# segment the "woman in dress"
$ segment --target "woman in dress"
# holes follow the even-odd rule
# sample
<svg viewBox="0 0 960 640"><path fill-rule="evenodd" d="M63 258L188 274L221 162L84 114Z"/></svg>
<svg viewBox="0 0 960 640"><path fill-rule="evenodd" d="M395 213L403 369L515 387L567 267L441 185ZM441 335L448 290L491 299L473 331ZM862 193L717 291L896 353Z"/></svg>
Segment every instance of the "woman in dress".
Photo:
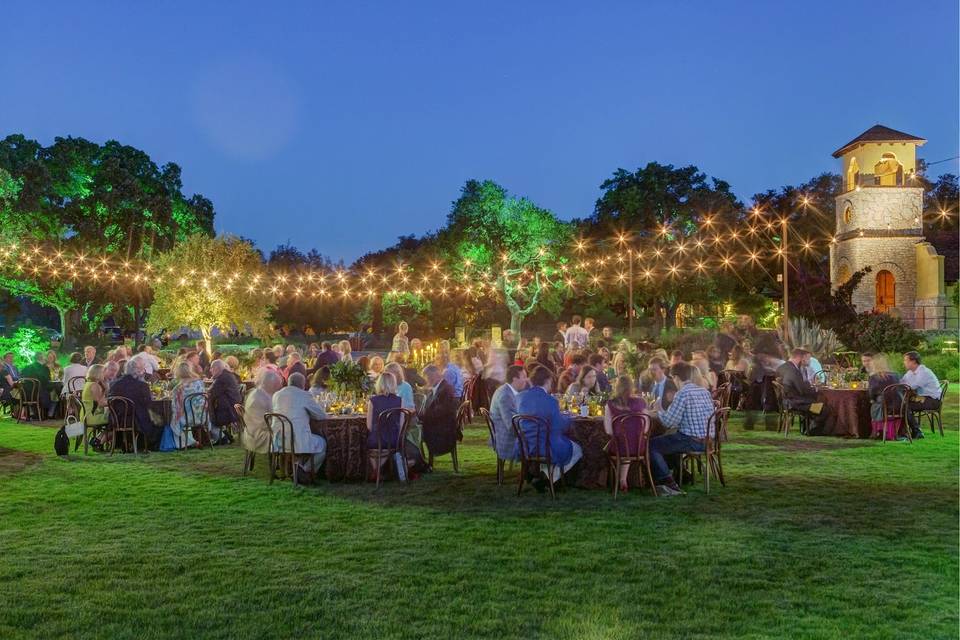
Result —
<svg viewBox="0 0 960 640"><path fill-rule="evenodd" d="M174 374L176 385L173 390L171 401L172 405L170 428L173 433L175 444L179 448L183 447L188 448L198 445L191 430L184 430L187 420L187 415L184 402L186 397L195 393L204 393L203 381L196 376L193 368L190 363L184 361L177 365ZM193 398L193 416L199 417L202 410L201 399Z"/></svg>
<svg viewBox="0 0 960 640"><path fill-rule="evenodd" d="M410 353L410 343L407 334L409 329L408 325L405 321L401 321L398 326L398 330L393 339L391 348L391 352L403 354L405 356Z"/></svg>
<svg viewBox="0 0 960 640"><path fill-rule="evenodd" d="M605 406L604 413L604 428L607 434L613 437L613 421L620 415L643 412L646 408L644 401L636 395L633 380L628 376L620 376L615 380L613 395ZM619 456L636 455L638 449L642 420L636 417L632 417L622 421L618 426L618 437L608 445L608 450L612 452L614 446ZM628 489L629 463L620 465L618 477L620 491L625 493Z"/></svg>
<svg viewBox="0 0 960 640"><path fill-rule="evenodd" d="M896 415L900 414L900 404L902 400L902 394L898 393L883 394L884 389L891 385L897 384L900 380L900 376L892 371L885 356L881 354L875 354L870 362L869 371L868 387L871 404L871 414L872 436L877 437L882 436L882 430L887 427L883 424L884 414L884 403L888 414ZM889 435L895 436L900 434L893 432L895 427L891 426Z"/></svg>
<svg viewBox="0 0 960 640"><path fill-rule="evenodd" d="M107 386L103 381L105 366L97 364L90 367L87 371L85 382L81 394L81 400L85 415L85 422L88 427L94 427L106 425L108 421L108 415L106 411L107 399Z"/></svg>

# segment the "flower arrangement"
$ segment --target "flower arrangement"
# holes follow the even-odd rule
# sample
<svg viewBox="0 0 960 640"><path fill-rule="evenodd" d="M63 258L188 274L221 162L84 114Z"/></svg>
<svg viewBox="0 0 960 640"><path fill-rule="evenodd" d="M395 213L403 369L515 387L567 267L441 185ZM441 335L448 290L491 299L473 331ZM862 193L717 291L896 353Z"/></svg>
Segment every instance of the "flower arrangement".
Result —
<svg viewBox="0 0 960 640"><path fill-rule="evenodd" d="M342 397L348 394L367 395L371 390L372 382L366 371L360 365L353 362L341 360L330 367L330 374L329 385L338 395Z"/></svg>

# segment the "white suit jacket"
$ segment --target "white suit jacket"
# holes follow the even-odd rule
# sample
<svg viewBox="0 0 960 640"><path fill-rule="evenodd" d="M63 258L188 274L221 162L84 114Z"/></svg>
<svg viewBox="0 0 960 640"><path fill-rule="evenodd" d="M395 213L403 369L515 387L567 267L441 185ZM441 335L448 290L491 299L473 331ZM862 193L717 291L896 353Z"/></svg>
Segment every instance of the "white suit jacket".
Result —
<svg viewBox="0 0 960 640"><path fill-rule="evenodd" d="M326 417L323 410L313 397L306 391L297 387L287 386L276 392L272 399L272 411L287 416L290 420L293 427L295 453L325 453L326 443L323 437L312 433L310 429L310 416L321 419ZM276 423L270 426L275 434L279 433L280 425Z"/></svg>

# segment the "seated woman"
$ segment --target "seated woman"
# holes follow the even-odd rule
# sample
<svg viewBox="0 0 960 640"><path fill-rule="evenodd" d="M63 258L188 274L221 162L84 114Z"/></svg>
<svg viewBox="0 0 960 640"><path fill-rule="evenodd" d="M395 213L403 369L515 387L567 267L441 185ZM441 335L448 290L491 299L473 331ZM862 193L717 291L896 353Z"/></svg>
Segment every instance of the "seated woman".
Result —
<svg viewBox="0 0 960 640"><path fill-rule="evenodd" d="M567 396L572 396L579 401L583 401L594 395L599 396L602 392L598 383L598 376L595 368L589 365L585 365L580 368L579 374L576 381L569 385L565 392Z"/></svg>
<svg viewBox="0 0 960 640"><path fill-rule="evenodd" d="M311 386L308 392L312 395L319 395L328 391L328 383L330 376L330 369L326 366L322 366L315 373L311 381Z"/></svg>
<svg viewBox="0 0 960 640"><path fill-rule="evenodd" d="M613 437L613 421L620 415L642 412L646 409L645 402L635 394L635 388L632 379L628 376L620 376L615 379L613 394L604 410L604 428L607 434ZM614 446L619 456L636 455L642 422L636 417L623 420L618 427L619 437L610 442L608 449L612 455ZM628 491L629 463L620 465L618 476L620 492Z"/></svg>
<svg viewBox="0 0 960 640"><path fill-rule="evenodd" d="M102 426L108 424L108 415L106 411L107 399L107 389L103 381L104 365L94 364L87 371L86 380L82 390L81 397L85 415L84 422L89 427Z"/></svg>
<svg viewBox="0 0 960 640"><path fill-rule="evenodd" d="M375 385L375 394L368 399L367 405L368 451L373 473L387 461L386 454L377 459L377 448L387 449L396 447L403 417L398 411L384 420L380 420L381 413L393 409L401 409L402 401L397 393L397 381L392 373L384 372L377 379Z"/></svg>
<svg viewBox="0 0 960 640"><path fill-rule="evenodd" d="M735 345L732 349L729 355L729 358L725 366L725 370L730 371L735 371L746 375L750 368L751 364L743 348L739 345Z"/></svg>
<svg viewBox="0 0 960 640"><path fill-rule="evenodd" d="M51 380L61 380L66 388L67 380L63 380L63 370L59 364L56 351L52 350L49 350L46 355L46 360L45 364L50 371Z"/></svg>
<svg viewBox="0 0 960 640"><path fill-rule="evenodd" d="M699 350L692 353L691 364L696 367L700 374L702 382L701 386L711 391L715 390L717 386L717 376L711 369L709 360L705 351Z"/></svg>
<svg viewBox="0 0 960 640"><path fill-rule="evenodd" d="M413 388L410 384L406 382L403 368L398 362L393 362L386 365L384 372L392 374L397 383L397 388L396 393L401 399L401 408L414 410L415 408Z"/></svg>
<svg viewBox="0 0 960 640"><path fill-rule="evenodd" d="M369 360L368 369L369 375L373 378L377 378L383 372L385 364L383 358L379 356L374 356Z"/></svg>
<svg viewBox="0 0 960 640"><path fill-rule="evenodd" d="M889 386L896 384L900 381L900 376L892 371L886 358L883 354L875 354L870 362L868 387L871 403L872 436L879 437L883 428L884 410L885 403L887 413L893 415L899 415L901 410L902 394L893 394L889 393L884 397L883 391ZM887 437L897 437L897 432L890 432ZM891 425L890 430L897 428Z"/></svg>
<svg viewBox="0 0 960 640"><path fill-rule="evenodd" d="M191 430L184 431L187 420L187 414L184 404L185 398L191 394L204 392L203 382L195 373L193 366L187 360L178 364L174 372L174 376L176 383L171 398L172 406L170 426L177 448L188 448L198 445ZM193 415L199 418L201 410L200 404L194 398Z"/></svg>

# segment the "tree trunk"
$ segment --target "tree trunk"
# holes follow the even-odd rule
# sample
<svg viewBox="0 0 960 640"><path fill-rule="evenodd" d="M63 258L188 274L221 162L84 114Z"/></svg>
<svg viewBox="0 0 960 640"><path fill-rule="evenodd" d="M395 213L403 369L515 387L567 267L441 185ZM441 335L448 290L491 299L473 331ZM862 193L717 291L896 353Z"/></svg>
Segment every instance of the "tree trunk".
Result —
<svg viewBox="0 0 960 640"><path fill-rule="evenodd" d="M61 307L57 307L61 331L61 350L69 347L67 340L68 340L68 330L67 315L69 310Z"/></svg>
<svg viewBox="0 0 960 640"><path fill-rule="evenodd" d="M377 295L371 299L372 308L371 309L371 328L374 335L379 336L383 331L383 295Z"/></svg>
<svg viewBox="0 0 960 640"><path fill-rule="evenodd" d="M519 309L510 309L510 329L514 337L518 344L521 336L521 330L522 322L525 316L521 313Z"/></svg>
<svg viewBox="0 0 960 640"><path fill-rule="evenodd" d="M201 327L201 332L205 345L205 349L209 358L212 356L212 327Z"/></svg>
<svg viewBox="0 0 960 640"><path fill-rule="evenodd" d="M664 325L667 330L676 328L677 322L676 323L678 305L673 303L664 305Z"/></svg>

